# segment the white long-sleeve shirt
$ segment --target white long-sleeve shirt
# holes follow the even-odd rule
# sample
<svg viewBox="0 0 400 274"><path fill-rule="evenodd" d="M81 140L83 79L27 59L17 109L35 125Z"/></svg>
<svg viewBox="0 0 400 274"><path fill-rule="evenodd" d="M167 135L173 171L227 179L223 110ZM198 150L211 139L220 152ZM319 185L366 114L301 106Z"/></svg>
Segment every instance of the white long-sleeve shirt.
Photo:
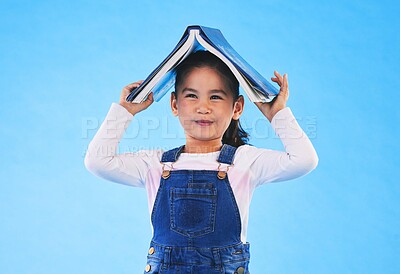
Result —
<svg viewBox="0 0 400 274"><path fill-rule="evenodd" d="M272 127L281 140L286 152L255 147L248 145L242 145L237 149L232 166L228 170L227 174L238 206L242 225L241 238L242 242L246 242L247 229L249 208L253 192L257 186L270 182L275 182L293 179L305 175L314 169L318 163L318 157L312 144L307 136L298 124L289 107L286 107L275 114L271 122ZM85 166L91 173L102 178L118 183L138 187L143 187L147 190L149 212L151 214L159 185L163 166L160 162L163 150L143 150L136 152L117 154L119 143L131 121L133 117L125 108L116 103L112 103L111 107L104 121L88 147L85 159ZM218 152L207 153L181 153L179 158L173 165L173 170L185 169L194 170L218 170Z"/></svg>

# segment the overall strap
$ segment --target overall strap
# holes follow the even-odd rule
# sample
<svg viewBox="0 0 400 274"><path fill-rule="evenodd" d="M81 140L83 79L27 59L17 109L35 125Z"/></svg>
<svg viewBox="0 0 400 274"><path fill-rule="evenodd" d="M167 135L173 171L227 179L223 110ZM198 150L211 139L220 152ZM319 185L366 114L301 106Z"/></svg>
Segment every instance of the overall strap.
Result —
<svg viewBox="0 0 400 274"><path fill-rule="evenodd" d="M234 156L237 149L237 148L227 144L224 144L217 160L218 162L227 164L231 165L233 161Z"/></svg>
<svg viewBox="0 0 400 274"><path fill-rule="evenodd" d="M167 151L162 154L161 162L175 162L178 158L184 147L184 145L175 148Z"/></svg>

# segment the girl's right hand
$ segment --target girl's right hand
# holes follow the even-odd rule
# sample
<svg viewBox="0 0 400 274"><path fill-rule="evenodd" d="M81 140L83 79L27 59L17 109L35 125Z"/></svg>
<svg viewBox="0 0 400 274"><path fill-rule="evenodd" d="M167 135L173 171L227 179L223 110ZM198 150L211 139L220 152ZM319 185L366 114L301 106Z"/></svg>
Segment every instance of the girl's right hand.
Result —
<svg viewBox="0 0 400 274"><path fill-rule="evenodd" d="M124 87L121 93L120 98L119 104L124 107L133 115L134 115L143 110L149 107L154 101L153 97L153 93L150 93L145 101L141 103L138 103L126 102L126 97L136 88L144 81L142 80L135 82L128 85Z"/></svg>

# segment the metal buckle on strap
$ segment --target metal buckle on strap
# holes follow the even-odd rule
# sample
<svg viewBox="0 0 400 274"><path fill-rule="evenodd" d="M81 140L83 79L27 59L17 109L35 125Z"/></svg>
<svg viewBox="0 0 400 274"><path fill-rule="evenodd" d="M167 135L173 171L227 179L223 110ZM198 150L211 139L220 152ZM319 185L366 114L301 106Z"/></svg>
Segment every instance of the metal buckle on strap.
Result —
<svg viewBox="0 0 400 274"><path fill-rule="evenodd" d="M226 170L221 170L221 163L219 163L218 169L217 178L221 180L224 179L225 179L226 176L228 171L231 166L232 165L227 166Z"/></svg>
<svg viewBox="0 0 400 274"><path fill-rule="evenodd" d="M162 178L164 179L168 179L170 176L170 172L173 168L173 164L171 162L171 166L169 170L165 169L165 165L163 162L162 171Z"/></svg>

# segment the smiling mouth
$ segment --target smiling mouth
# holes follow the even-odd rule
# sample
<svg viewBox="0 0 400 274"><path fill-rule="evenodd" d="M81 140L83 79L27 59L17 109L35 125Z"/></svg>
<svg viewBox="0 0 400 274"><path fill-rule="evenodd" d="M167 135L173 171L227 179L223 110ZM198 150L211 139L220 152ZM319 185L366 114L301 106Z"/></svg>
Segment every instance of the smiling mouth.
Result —
<svg viewBox="0 0 400 274"><path fill-rule="evenodd" d="M212 124L213 122L214 121L206 120L195 120L195 123L201 126L208 126Z"/></svg>

